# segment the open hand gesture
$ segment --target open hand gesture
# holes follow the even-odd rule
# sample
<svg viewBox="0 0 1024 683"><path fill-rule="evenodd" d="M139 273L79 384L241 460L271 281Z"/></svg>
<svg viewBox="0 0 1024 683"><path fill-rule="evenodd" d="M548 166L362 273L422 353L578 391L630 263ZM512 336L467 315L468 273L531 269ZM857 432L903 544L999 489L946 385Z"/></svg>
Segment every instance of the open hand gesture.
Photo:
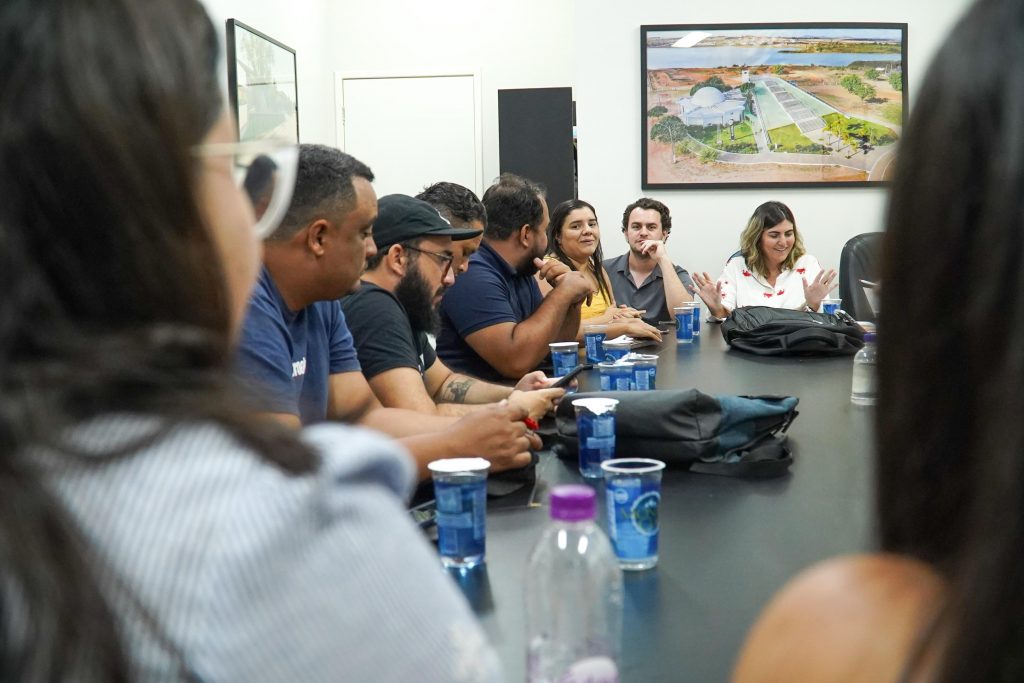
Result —
<svg viewBox="0 0 1024 683"><path fill-rule="evenodd" d="M805 301L807 306L814 311L818 310L823 299L827 297L838 286L837 277L837 273L833 268L826 271L819 271L812 282L809 284L806 277L802 278Z"/></svg>
<svg viewBox="0 0 1024 683"><path fill-rule="evenodd" d="M725 316L727 312L722 303L722 284L712 279L710 275L706 272L702 273L695 272L692 276L692 280L696 286L696 293L705 303L708 307L710 312L716 317L721 318Z"/></svg>

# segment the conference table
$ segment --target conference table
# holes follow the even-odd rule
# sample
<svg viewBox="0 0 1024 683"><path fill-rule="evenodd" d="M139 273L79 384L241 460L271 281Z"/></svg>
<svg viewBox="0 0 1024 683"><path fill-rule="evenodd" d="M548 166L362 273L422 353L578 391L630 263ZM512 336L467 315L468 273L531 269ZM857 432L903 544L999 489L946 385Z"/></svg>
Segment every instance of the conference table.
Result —
<svg viewBox="0 0 1024 683"><path fill-rule="evenodd" d="M849 399L853 358L766 358L728 349L717 325L706 325L693 345L677 345L670 331L657 349L643 350L659 355L657 388L695 388L710 394L799 396L799 414L787 432L795 460L788 475L763 481L692 473L671 466L664 472L660 518L660 559L656 569L624 573L624 611L620 679L623 683L661 681L708 683L727 681L748 629L772 595L792 576L820 559L871 548L871 452L873 408L853 405ZM532 506L488 511L486 564L467 572L452 571L502 659L508 681L524 681L526 654L524 593L531 579L527 574L527 557L548 521L547 490L554 484L583 482L576 464L545 452L538 466L538 485ZM596 372L581 374L580 390L598 390ZM616 457L644 455L619 452Z"/></svg>

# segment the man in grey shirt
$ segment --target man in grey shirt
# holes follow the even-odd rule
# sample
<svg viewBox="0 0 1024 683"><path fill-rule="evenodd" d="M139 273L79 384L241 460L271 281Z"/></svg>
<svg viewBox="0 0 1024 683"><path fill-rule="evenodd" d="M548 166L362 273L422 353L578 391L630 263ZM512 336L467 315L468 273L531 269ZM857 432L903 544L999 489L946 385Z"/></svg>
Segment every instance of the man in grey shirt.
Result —
<svg viewBox="0 0 1024 683"><path fill-rule="evenodd" d="M688 272L680 266L673 264L665 244L671 230L671 216L667 205L650 198L641 198L627 206L623 214L622 230L629 246L629 252L603 262L612 286L615 302L645 311L644 320L650 324L673 319L672 309L692 300L693 284Z"/></svg>

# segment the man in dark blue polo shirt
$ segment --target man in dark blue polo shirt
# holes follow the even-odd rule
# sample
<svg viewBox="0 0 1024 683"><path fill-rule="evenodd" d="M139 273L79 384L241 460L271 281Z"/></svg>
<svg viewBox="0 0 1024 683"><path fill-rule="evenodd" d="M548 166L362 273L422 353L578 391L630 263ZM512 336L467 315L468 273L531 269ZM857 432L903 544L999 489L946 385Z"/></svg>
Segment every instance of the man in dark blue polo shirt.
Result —
<svg viewBox="0 0 1024 683"><path fill-rule="evenodd" d="M492 381L518 379L536 367L546 356L550 342L575 340L579 324L580 304L594 291L587 278L557 261L541 261L547 247L548 211L542 188L530 181L511 174L504 174L482 196L488 220L480 250L470 258L468 270L458 278L445 295L441 307L441 328L437 342L437 353L447 366L457 371ZM555 287L547 297L542 296L534 276L538 274Z"/></svg>

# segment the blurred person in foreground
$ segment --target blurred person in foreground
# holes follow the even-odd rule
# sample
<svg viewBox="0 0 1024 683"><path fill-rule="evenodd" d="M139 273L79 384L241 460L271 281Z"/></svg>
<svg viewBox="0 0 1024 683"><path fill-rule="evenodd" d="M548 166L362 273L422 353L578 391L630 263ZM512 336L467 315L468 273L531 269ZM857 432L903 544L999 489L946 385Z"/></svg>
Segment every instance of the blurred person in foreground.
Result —
<svg viewBox="0 0 1024 683"><path fill-rule="evenodd" d="M969 9L939 50L929 70L900 146L884 241L876 444L876 516L878 552L829 560L800 574L770 603L749 637L736 671L735 681L897 681L957 683L1024 680L1024 560L1024 353L1018 341L1024 336L1024 192L1024 148L1016 134L1024 129L1024 111L1019 94L1024 84L1024 4L1016 0L981 0ZM959 283L954 316L942 293ZM937 146L936 141L956 138L957 145Z"/></svg>

